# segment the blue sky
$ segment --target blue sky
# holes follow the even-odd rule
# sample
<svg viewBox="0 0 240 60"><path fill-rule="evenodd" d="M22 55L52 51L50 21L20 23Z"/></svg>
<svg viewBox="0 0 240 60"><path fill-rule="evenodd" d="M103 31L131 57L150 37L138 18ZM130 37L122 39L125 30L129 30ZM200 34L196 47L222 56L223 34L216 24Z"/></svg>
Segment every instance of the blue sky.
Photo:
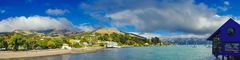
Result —
<svg viewBox="0 0 240 60"><path fill-rule="evenodd" d="M18 29L36 30L57 29L68 29L80 31L91 31L98 28L102 27L106 27L115 28L126 32L149 33L158 34L163 36L174 35L208 35L212 33L228 19L233 18L238 21L238 16L240 16L239 8L240 6L238 2L240 1L236 0L0 0L0 32L7 32Z"/></svg>

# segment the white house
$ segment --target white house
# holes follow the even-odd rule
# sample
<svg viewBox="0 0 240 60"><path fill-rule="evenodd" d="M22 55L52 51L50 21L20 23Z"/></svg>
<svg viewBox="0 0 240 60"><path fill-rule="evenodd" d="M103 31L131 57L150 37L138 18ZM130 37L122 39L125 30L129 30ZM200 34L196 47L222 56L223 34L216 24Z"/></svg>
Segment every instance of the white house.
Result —
<svg viewBox="0 0 240 60"><path fill-rule="evenodd" d="M64 43L61 49L66 49L71 50L72 49L69 45Z"/></svg>
<svg viewBox="0 0 240 60"><path fill-rule="evenodd" d="M107 48L119 48L118 43L116 42L107 42Z"/></svg>

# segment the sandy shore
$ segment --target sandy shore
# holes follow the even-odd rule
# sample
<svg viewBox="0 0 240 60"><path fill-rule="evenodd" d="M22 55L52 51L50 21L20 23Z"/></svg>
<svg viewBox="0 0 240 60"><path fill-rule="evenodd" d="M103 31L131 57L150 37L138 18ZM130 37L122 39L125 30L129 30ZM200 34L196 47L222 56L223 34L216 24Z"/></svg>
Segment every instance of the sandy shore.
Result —
<svg viewBox="0 0 240 60"><path fill-rule="evenodd" d="M3 59L16 58L31 57L46 56L57 55L66 54L81 53L86 53L95 52L100 49L102 48L73 48L72 50L68 50L58 49L53 49L41 50L37 50L23 51L0 51L0 59Z"/></svg>

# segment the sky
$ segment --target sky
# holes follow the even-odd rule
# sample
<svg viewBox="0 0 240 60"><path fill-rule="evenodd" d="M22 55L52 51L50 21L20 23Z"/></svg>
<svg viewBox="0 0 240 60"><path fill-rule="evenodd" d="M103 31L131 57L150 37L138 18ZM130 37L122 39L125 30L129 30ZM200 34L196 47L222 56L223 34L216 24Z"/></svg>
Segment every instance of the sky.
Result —
<svg viewBox="0 0 240 60"><path fill-rule="evenodd" d="M0 32L9 32L13 31L17 29L24 30L43 30L54 29L58 30L65 29L77 31L92 31L104 27L113 28L117 29L121 31L134 33L142 35L155 36L170 36L179 37L177 36L184 37L207 37L217 30L220 26L230 18L232 18L238 22L239 22L240 10L239 0L0 0Z"/></svg>

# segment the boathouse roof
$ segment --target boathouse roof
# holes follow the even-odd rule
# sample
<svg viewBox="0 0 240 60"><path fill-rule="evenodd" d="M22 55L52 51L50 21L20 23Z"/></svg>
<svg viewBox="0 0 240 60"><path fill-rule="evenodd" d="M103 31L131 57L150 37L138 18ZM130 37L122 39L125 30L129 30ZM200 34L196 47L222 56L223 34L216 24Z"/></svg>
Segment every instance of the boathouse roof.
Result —
<svg viewBox="0 0 240 60"><path fill-rule="evenodd" d="M207 40L213 40L213 38L218 34L216 33L220 33L220 38L221 40L226 42L226 41L230 42L231 41L232 42L236 41L234 42L239 41L240 41L240 36L239 38L240 34L240 26L237 22L230 18L226 23L225 23L217 30L211 35L210 36Z"/></svg>

